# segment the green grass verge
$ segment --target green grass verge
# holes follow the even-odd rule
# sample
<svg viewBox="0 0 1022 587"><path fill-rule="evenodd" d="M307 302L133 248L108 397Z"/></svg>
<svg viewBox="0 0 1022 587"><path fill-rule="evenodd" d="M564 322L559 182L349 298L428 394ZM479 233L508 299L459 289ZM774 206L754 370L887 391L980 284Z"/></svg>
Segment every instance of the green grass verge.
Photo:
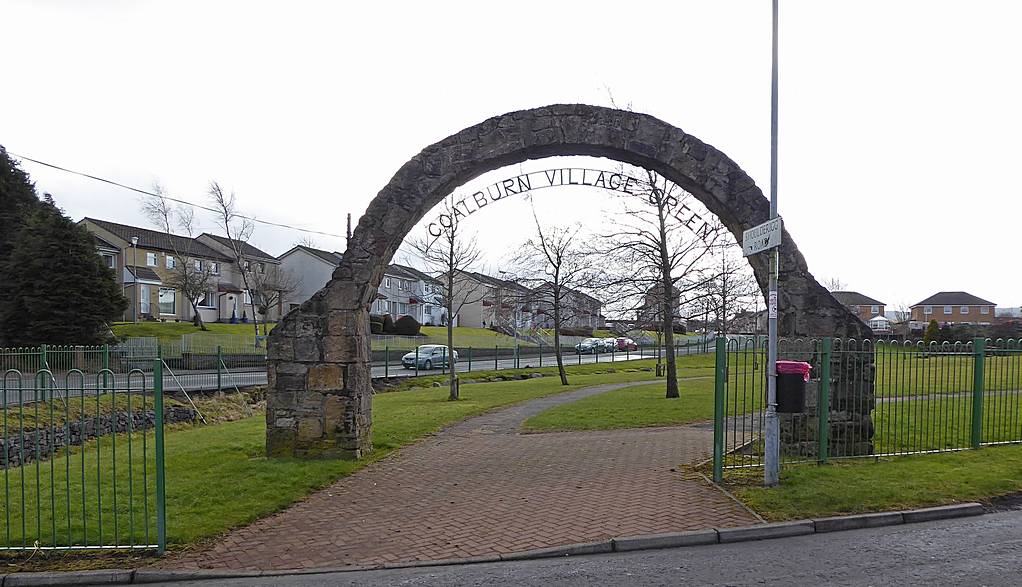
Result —
<svg viewBox="0 0 1022 587"><path fill-rule="evenodd" d="M137 323L114 323L111 328L115 336L119 338L134 337L154 337L164 341L176 341L186 334L202 333L201 329L197 328L190 322L141 322ZM209 334L221 334L251 337L255 335L255 330L252 323L242 324L216 323L206 323ZM267 327L267 333L277 324L269 323ZM262 324L259 324L259 334L262 335Z"/></svg>
<svg viewBox="0 0 1022 587"><path fill-rule="evenodd" d="M679 384L681 398L666 400L663 385L642 385L623 388L552 408L528 419L523 425L524 429L534 431L597 430L676 425L695 421L712 420L714 410L714 383L711 369L707 369L707 373L680 378Z"/></svg>
<svg viewBox="0 0 1022 587"><path fill-rule="evenodd" d="M757 486L762 480L762 469L750 469L737 475L728 470L728 488L740 499L768 520L782 520L896 510L981 500L1022 490L1022 446L1013 444L952 453L898 457L873 461L844 461L822 466L807 465L786 467L782 470L780 486L773 488Z"/></svg>
<svg viewBox="0 0 1022 587"><path fill-rule="evenodd" d="M186 545L209 538L278 511L347 474L449 424L500 406L593 385L654 379L651 372L625 371L574 376L570 386L562 386L555 377L464 386L461 401L449 402L444 387L376 395L374 399L374 452L361 461L268 459L264 456L265 426L262 415L219 425L171 430L166 435L168 538L173 545ZM85 528L91 545L100 541L98 522L103 515L103 542L112 541L115 521L121 542L145 542L141 496L147 488L151 497L155 474L151 459L147 462L142 459L142 434L135 434L130 461L125 434L117 436L116 457L109 437L99 447L93 442L67 456L6 470L2 482L9 491L4 503L7 514L0 522L0 544L22 544L22 520L30 541L39 536L41 544L64 543L69 535L79 541ZM150 541L155 528L154 511L149 501ZM84 485L86 498L84 520L81 496ZM116 507L111 479L117 478ZM145 436L148 450L152 451L152 434ZM26 489L24 501L20 495L23 485ZM10 524L11 533L7 535L5 523Z"/></svg>

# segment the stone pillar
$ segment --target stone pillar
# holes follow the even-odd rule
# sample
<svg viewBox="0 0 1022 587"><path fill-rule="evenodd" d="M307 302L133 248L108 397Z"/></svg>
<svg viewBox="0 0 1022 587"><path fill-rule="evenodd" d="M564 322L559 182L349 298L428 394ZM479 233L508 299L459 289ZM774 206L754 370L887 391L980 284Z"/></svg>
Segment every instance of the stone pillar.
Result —
<svg viewBox="0 0 1022 587"><path fill-rule="evenodd" d="M875 432L871 414L876 404L874 392L875 354L871 346L864 347L857 341L835 340L831 360L829 411L829 456L836 457L874 454L874 448L872 440ZM822 359L817 341L815 350L783 353L782 359L808 362L812 365L811 378L806 387L804 412L795 414L780 414L782 453L787 456L814 459L819 456L819 398L822 370Z"/></svg>
<svg viewBox="0 0 1022 587"><path fill-rule="evenodd" d="M370 342L367 312L361 309L331 310L325 289L299 310L291 313L272 332L268 352L268 386L266 415L267 435L267 455L273 457L328 458L359 459L371 450L371 389ZM358 302L355 297L344 305Z"/></svg>

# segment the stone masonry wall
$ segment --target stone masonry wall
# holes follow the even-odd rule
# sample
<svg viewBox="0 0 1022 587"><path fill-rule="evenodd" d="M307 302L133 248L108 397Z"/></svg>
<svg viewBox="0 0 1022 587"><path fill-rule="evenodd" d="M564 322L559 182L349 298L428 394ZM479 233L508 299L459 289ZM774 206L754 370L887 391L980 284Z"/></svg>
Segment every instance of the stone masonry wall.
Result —
<svg viewBox="0 0 1022 587"><path fill-rule="evenodd" d="M577 104L552 106L498 115L431 145L403 165L367 208L331 281L298 309L288 314L270 334L268 352L267 455L276 456L359 458L371 448L371 398L368 314L384 270L406 235L428 211L459 186L485 172L528 160L563 155L599 156L653 170L692 193L736 236L769 219L769 203L752 179L724 154L691 135L650 115ZM816 282L789 234L785 234L781 248L780 330L786 335L868 336L869 329ZM762 289L767 287L768 258L764 253L748 259Z"/></svg>
<svg viewBox="0 0 1022 587"><path fill-rule="evenodd" d="M0 469L16 466L39 459L47 458L62 447L80 445L85 441L115 433L124 433L130 430L136 431L153 428L155 424L155 412L150 410L145 412L134 411L130 413L126 411L69 422L67 426L58 426L35 429L0 437ZM164 410L164 423L189 422L195 420L196 414L193 409L184 407L169 407Z"/></svg>

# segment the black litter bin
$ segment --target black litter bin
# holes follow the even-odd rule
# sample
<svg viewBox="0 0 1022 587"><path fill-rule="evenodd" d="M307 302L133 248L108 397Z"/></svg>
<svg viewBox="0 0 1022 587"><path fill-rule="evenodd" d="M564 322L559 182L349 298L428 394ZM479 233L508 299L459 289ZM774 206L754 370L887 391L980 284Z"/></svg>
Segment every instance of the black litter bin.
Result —
<svg viewBox="0 0 1022 587"><path fill-rule="evenodd" d="M803 413L805 403L805 390L811 367L808 363L792 361L777 361L777 376L776 397L777 403L776 412L781 413Z"/></svg>

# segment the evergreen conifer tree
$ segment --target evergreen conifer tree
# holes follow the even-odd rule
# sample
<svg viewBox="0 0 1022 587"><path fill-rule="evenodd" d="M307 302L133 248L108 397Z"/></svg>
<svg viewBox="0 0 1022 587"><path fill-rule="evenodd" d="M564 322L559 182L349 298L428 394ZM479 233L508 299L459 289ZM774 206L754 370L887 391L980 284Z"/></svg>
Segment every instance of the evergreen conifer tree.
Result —
<svg viewBox="0 0 1022 587"><path fill-rule="evenodd" d="M94 239L84 227L78 226L65 216L48 194L43 202L38 200L29 178L0 150L0 346L35 346L41 344L98 344L105 339L108 331L107 324L122 312L127 303L117 286L113 274L96 252Z"/></svg>
<svg viewBox="0 0 1022 587"><path fill-rule="evenodd" d="M924 333L923 341L927 344L934 341L939 341L941 331L936 319L931 319Z"/></svg>

